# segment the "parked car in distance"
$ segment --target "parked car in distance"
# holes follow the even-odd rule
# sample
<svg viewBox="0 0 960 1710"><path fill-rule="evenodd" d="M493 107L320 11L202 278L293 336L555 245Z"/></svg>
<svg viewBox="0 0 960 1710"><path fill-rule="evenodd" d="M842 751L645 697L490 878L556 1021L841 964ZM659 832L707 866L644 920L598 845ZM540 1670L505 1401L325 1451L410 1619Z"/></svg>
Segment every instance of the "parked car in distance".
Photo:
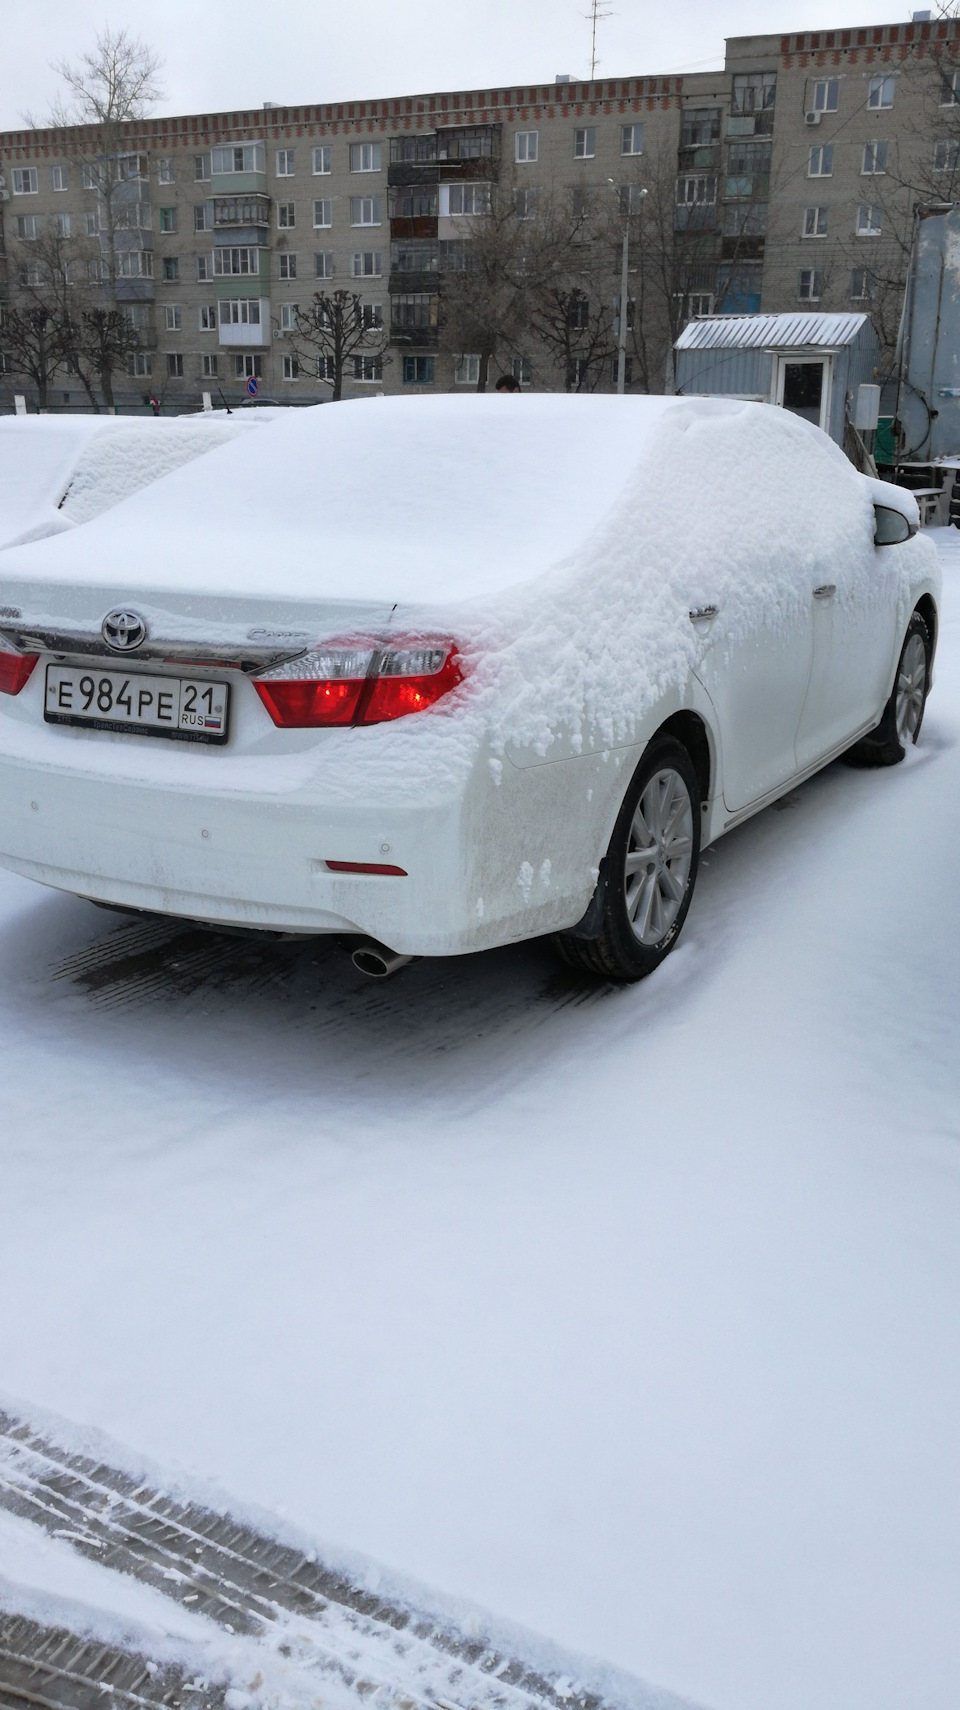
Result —
<svg viewBox="0 0 960 1710"><path fill-rule="evenodd" d="M448 956L550 934L566 960L603 977L630 980L651 972L676 941L692 899L701 849L839 755L890 764L919 734L936 644L939 580L934 546L918 534L911 495L860 476L820 431L773 407L726 400L523 395L388 399L294 413L177 471L74 532L0 553L0 862L23 875L100 902L223 926L347 937L370 972L385 972L412 956Z"/></svg>

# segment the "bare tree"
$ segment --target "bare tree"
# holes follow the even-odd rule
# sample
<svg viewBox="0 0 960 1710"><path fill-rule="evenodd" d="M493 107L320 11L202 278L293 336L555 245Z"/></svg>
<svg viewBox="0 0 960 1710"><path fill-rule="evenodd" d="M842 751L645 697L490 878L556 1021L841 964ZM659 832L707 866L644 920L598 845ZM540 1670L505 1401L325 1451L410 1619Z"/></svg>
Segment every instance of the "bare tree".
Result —
<svg viewBox="0 0 960 1710"><path fill-rule="evenodd" d="M609 292L604 292L595 277L588 276L578 283L543 281L535 294L530 317L530 328L535 338L550 352L562 372L565 391L594 391L615 354L614 317Z"/></svg>
<svg viewBox="0 0 960 1710"><path fill-rule="evenodd" d="M316 291L309 307L304 310L297 308L294 353L296 360L305 363L313 359L318 377L332 383L332 401L340 401L348 362L359 360L382 366L384 346L384 330L381 321L373 317L373 305L365 305L358 294L340 288L330 294Z"/></svg>
<svg viewBox="0 0 960 1710"><path fill-rule="evenodd" d="M93 395L88 376L92 376L99 385L107 409L112 413L115 409L113 378L116 371L125 367L127 357L137 351L140 345L139 333L121 309L99 303L82 310L75 323L77 338L72 355L77 371L83 379L89 395Z"/></svg>
<svg viewBox="0 0 960 1710"><path fill-rule="evenodd" d="M144 117L164 94L159 78L163 62L148 44L123 30L113 31L107 26L97 37L94 45L75 65L63 60L53 62L52 68L63 78L66 90L55 99L48 118L40 122L57 129L80 125L112 126ZM39 122L27 114L26 121L33 127Z"/></svg>
<svg viewBox="0 0 960 1710"><path fill-rule="evenodd" d="M39 408L44 411L48 406L49 388L60 369L75 370L75 351L78 335L78 317L82 306L83 256L80 246L70 240L56 221L49 221L32 239L16 239L10 244L8 300L4 306L3 343L8 370L27 376L37 388Z"/></svg>

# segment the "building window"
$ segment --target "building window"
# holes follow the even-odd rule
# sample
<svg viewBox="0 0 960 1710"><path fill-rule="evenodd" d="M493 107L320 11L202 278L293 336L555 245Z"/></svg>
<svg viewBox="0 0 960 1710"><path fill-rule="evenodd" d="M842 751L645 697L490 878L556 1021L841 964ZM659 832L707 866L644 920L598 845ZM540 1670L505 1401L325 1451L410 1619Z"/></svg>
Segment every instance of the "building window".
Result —
<svg viewBox="0 0 960 1710"><path fill-rule="evenodd" d="M212 170L214 174L265 172L265 149L262 143L254 143L212 149Z"/></svg>
<svg viewBox="0 0 960 1710"><path fill-rule="evenodd" d="M351 257L351 275L356 278L363 278L380 277L382 273L382 252L376 251L354 252Z"/></svg>
<svg viewBox="0 0 960 1710"><path fill-rule="evenodd" d="M714 305L714 298L711 292L701 292L688 295L687 302L687 312L689 320L699 318L712 314Z"/></svg>
<svg viewBox="0 0 960 1710"><path fill-rule="evenodd" d="M295 151L290 149L283 149L276 152L276 175L281 178L295 175Z"/></svg>
<svg viewBox="0 0 960 1710"><path fill-rule="evenodd" d="M376 226L381 224L381 199L377 197L355 197L350 199L350 222L352 226Z"/></svg>
<svg viewBox="0 0 960 1710"><path fill-rule="evenodd" d="M327 175L331 173L331 148L327 145L315 147L312 154L313 166L312 168L314 175Z"/></svg>
<svg viewBox="0 0 960 1710"><path fill-rule="evenodd" d="M40 263L35 262L19 265L18 274L18 281L21 288L28 287L38 287L42 284Z"/></svg>
<svg viewBox="0 0 960 1710"><path fill-rule="evenodd" d="M169 332L181 330L181 307L178 305L166 305L164 308L165 326L165 330Z"/></svg>
<svg viewBox="0 0 960 1710"><path fill-rule="evenodd" d="M211 176L211 154L208 152L194 157L194 181L201 182L209 180Z"/></svg>
<svg viewBox="0 0 960 1710"><path fill-rule="evenodd" d="M953 139L943 139L935 143L934 158L934 170L939 171L946 171L955 172L960 164L960 141Z"/></svg>
<svg viewBox="0 0 960 1710"><path fill-rule="evenodd" d="M734 116L754 115L772 110L775 106L776 92L776 73L771 71L737 74L733 77L731 110Z"/></svg>
<svg viewBox="0 0 960 1710"><path fill-rule="evenodd" d="M158 182L162 184L173 184L175 180L175 163L172 157L161 157L158 161Z"/></svg>
<svg viewBox="0 0 960 1710"><path fill-rule="evenodd" d="M481 357L477 354L470 354L457 356L455 360L454 376L455 384L476 387L479 382Z"/></svg>
<svg viewBox="0 0 960 1710"><path fill-rule="evenodd" d="M533 187L516 189L514 193L514 206L517 217L522 220L528 220L535 219L537 215L538 199L538 190Z"/></svg>
<svg viewBox="0 0 960 1710"><path fill-rule="evenodd" d="M520 131L515 134L515 159L517 163L531 163L536 161L538 157L538 131Z"/></svg>
<svg viewBox="0 0 960 1710"><path fill-rule="evenodd" d="M194 226L195 232L205 232L208 228L208 212L206 204L194 205Z"/></svg>
<svg viewBox="0 0 960 1710"><path fill-rule="evenodd" d="M391 297L391 322L393 327L414 328L435 328L439 321L439 297L435 294L396 294Z"/></svg>
<svg viewBox="0 0 960 1710"><path fill-rule="evenodd" d="M485 215L491 212L491 186L486 183L465 183L461 184L440 185L440 213L456 217Z"/></svg>
<svg viewBox="0 0 960 1710"><path fill-rule="evenodd" d="M14 195L38 194L38 170L32 166L26 168L14 168L12 173L13 191Z"/></svg>
<svg viewBox="0 0 960 1710"><path fill-rule="evenodd" d="M678 180L677 200L679 204L689 206L714 204L716 200L716 177L712 175L685 175ZM624 210L622 204L622 191L641 188L633 186L621 187L621 211L640 211L630 209Z"/></svg>
<svg viewBox="0 0 960 1710"><path fill-rule="evenodd" d="M630 386L633 382L633 360L631 356L625 356L624 375L625 384ZM618 384L619 376L619 356L615 355L612 359L611 370L611 383L614 385Z"/></svg>
<svg viewBox="0 0 960 1710"><path fill-rule="evenodd" d="M332 214L333 205L332 199L314 200L313 207L313 222L314 228L331 228L333 223Z"/></svg>
<svg viewBox="0 0 960 1710"><path fill-rule="evenodd" d="M243 353L235 356L234 365L235 374L237 378L262 378L262 356L254 353Z"/></svg>
<svg viewBox="0 0 960 1710"><path fill-rule="evenodd" d="M152 278L154 273L153 252L148 250L117 252L115 266L117 278Z"/></svg>
<svg viewBox="0 0 960 1710"><path fill-rule="evenodd" d="M85 215L85 229L87 238L93 238L99 235L100 230L99 217L98 212L87 212Z"/></svg>
<svg viewBox="0 0 960 1710"><path fill-rule="evenodd" d="M940 101L941 106L957 105L960 100L960 70L949 73L943 74L941 82Z"/></svg>
<svg viewBox="0 0 960 1710"><path fill-rule="evenodd" d="M619 206L621 215L627 216L640 215L645 197L644 187L637 185L620 185L618 189ZM716 201L715 192L712 200Z"/></svg>
<svg viewBox="0 0 960 1710"><path fill-rule="evenodd" d="M402 373L403 383L414 384L429 384L435 381L435 358L431 356L405 356L403 360Z"/></svg>
<svg viewBox="0 0 960 1710"><path fill-rule="evenodd" d="M132 377L145 378L151 377L153 369L152 356L148 353L137 352L127 355L127 374Z"/></svg>
<svg viewBox="0 0 960 1710"><path fill-rule="evenodd" d="M299 379L299 364L296 357L288 354L282 357L282 378L286 381L295 381Z"/></svg>
<svg viewBox="0 0 960 1710"><path fill-rule="evenodd" d="M178 228L177 211L176 207L162 207L158 209L159 217L159 232L164 233L176 233Z"/></svg>
<svg viewBox="0 0 960 1710"><path fill-rule="evenodd" d="M315 273L316 278L329 279L334 277L334 252L319 252L314 255Z"/></svg>
<svg viewBox="0 0 960 1710"><path fill-rule="evenodd" d="M850 297L855 300L871 300L875 294L875 275L867 269L852 269L850 277Z"/></svg>
<svg viewBox="0 0 960 1710"><path fill-rule="evenodd" d="M213 265L212 256L208 254L200 254L196 256L197 270L197 278L198 282L207 282L211 280L213 276Z"/></svg>
<svg viewBox="0 0 960 1710"><path fill-rule="evenodd" d="M214 250L214 270L216 275L245 275L259 273L259 251L257 247L239 246L222 246Z"/></svg>
<svg viewBox="0 0 960 1710"><path fill-rule="evenodd" d="M94 165L87 163L81 164L81 188L89 190L98 190L100 187L97 171Z"/></svg>
<svg viewBox="0 0 960 1710"><path fill-rule="evenodd" d="M827 207L808 207L804 210L803 229L803 238L821 237L827 235L828 223L828 211Z"/></svg>
<svg viewBox="0 0 960 1710"><path fill-rule="evenodd" d="M381 170L381 143L367 143L351 144L349 151L349 163L351 172L369 172Z"/></svg>
<svg viewBox="0 0 960 1710"><path fill-rule="evenodd" d="M763 236L767 229L768 205L765 201L747 205L727 205L724 211L723 234L730 237Z"/></svg>
<svg viewBox="0 0 960 1710"><path fill-rule="evenodd" d="M209 303L199 306L198 314L199 330L204 331L215 331L218 323L217 303Z"/></svg>
<svg viewBox="0 0 960 1710"><path fill-rule="evenodd" d="M184 369L184 359L182 353L170 353L166 355L167 373L169 378L179 378L183 377Z"/></svg>
<svg viewBox="0 0 960 1710"><path fill-rule="evenodd" d="M812 302L821 300L823 288L823 271L811 269L801 269L798 276L798 300Z"/></svg>
<svg viewBox="0 0 960 1710"><path fill-rule="evenodd" d="M383 309L381 303L363 303L362 308L362 323L365 330L376 330L383 327Z"/></svg>
<svg viewBox="0 0 960 1710"><path fill-rule="evenodd" d="M580 159L594 158L596 150L596 127L586 127L576 129L574 135L574 157Z"/></svg>
<svg viewBox="0 0 960 1710"><path fill-rule="evenodd" d="M838 110L839 90L839 79L830 78L815 81L813 87L813 94L812 111L820 113L833 113Z"/></svg>
<svg viewBox="0 0 960 1710"><path fill-rule="evenodd" d="M380 355L374 356L356 356L353 360L353 376L355 381L363 383L373 383L382 381L382 359Z"/></svg>
<svg viewBox="0 0 960 1710"><path fill-rule="evenodd" d="M513 358L512 367L514 378L523 386L529 386L532 382L532 369L530 357L518 356Z"/></svg>
<svg viewBox="0 0 960 1710"><path fill-rule="evenodd" d="M278 255L279 267L279 279L295 279L297 275L297 255L292 253L283 252Z"/></svg>
<svg viewBox="0 0 960 1710"><path fill-rule="evenodd" d="M888 141L874 141L864 144L861 171L861 175L882 175L886 173L888 156Z"/></svg>
<svg viewBox="0 0 960 1710"><path fill-rule="evenodd" d="M858 208L856 227L856 234L866 236L880 236L882 229L882 211L880 207L862 204Z"/></svg>
<svg viewBox="0 0 960 1710"><path fill-rule="evenodd" d="M643 151L644 125L635 123L621 126L621 156L633 156L640 155ZM719 135L719 115L717 121L717 129Z"/></svg>
<svg viewBox="0 0 960 1710"><path fill-rule="evenodd" d="M261 324L260 299L227 299L221 300L219 307L221 325L257 325Z"/></svg>
<svg viewBox="0 0 960 1710"><path fill-rule="evenodd" d="M896 78L892 76L879 76L870 79L867 107L874 110L893 108Z"/></svg>
<svg viewBox="0 0 960 1710"><path fill-rule="evenodd" d="M282 229L295 227L295 204L291 202L277 204L277 226Z"/></svg>
<svg viewBox="0 0 960 1710"><path fill-rule="evenodd" d="M55 220L55 228L57 236L61 238L69 238L71 235L71 215L68 213L58 213L54 216Z"/></svg>
<svg viewBox="0 0 960 1710"><path fill-rule="evenodd" d="M109 269L106 259L102 257L88 259L87 265L88 277L91 283L100 284L108 282L109 278Z"/></svg>
<svg viewBox="0 0 960 1710"><path fill-rule="evenodd" d="M50 167L50 178L51 190L56 192L68 190L68 181L67 168L62 165L55 165Z"/></svg>
<svg viewBox="0 0 960 1710"><path fill-rule="evenodd" d="M218 377L218 358L216 354L210 353L206 353L201 356L201 371L203 377L215 379Z"/></svg>
<svg viewBox="0 0 960 1710"><path fill-rule="evenodd" d="M281 331L287 332L296 331L298 308L295 303L285 303L280 306L280 318L279 323Z"/></svg>
<svg viewBox="0 0 960 1710"><path fill-rule="evenodd" d="M834 144L812 146L809 152L807 177L830 177L833 173Z"/></svg>
<svg viewBox="0 0 960 1710"><path fill-rule="evenodd" d="M16 236L21 241L35 241L41 236L41 221L38 215L16 216Z"/></svg>

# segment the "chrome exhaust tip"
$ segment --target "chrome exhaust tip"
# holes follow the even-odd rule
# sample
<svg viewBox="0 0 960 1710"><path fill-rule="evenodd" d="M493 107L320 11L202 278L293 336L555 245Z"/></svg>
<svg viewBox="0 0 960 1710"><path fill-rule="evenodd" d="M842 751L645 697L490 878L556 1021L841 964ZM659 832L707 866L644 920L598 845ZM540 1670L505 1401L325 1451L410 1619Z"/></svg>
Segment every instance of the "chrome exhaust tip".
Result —
<svg viewBox="0 0 960 1710"><path fill-rule="evenodd" d="M358 945L352 952L352 960L355 967L366 976L376 979L386 979L403 967L419 959L413 956L400 954L373 940L367 940Z"/></svg>

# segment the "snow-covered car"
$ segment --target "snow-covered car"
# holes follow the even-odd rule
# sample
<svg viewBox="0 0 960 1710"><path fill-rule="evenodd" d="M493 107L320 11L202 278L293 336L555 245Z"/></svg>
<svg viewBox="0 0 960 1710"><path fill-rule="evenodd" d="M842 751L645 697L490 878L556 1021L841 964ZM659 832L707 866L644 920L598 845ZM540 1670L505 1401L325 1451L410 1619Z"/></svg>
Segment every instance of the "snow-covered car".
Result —
<svg viewBox="0 0 960 1710"><path fill-rule="evenodd" d="M607 977L635 979L651 971L674 944L691 902L700 849L840 754L890 764L919 733L936 642L939 571L909 493L862 477L820 431L776 408L729 400L543 396L371 399L295 414L175 472L78 530L0 554L0 862L20 874L103 903L227 926L360 939L359 964L380 973L413 956L458 954L550 934L567 960Z"/></svg>

